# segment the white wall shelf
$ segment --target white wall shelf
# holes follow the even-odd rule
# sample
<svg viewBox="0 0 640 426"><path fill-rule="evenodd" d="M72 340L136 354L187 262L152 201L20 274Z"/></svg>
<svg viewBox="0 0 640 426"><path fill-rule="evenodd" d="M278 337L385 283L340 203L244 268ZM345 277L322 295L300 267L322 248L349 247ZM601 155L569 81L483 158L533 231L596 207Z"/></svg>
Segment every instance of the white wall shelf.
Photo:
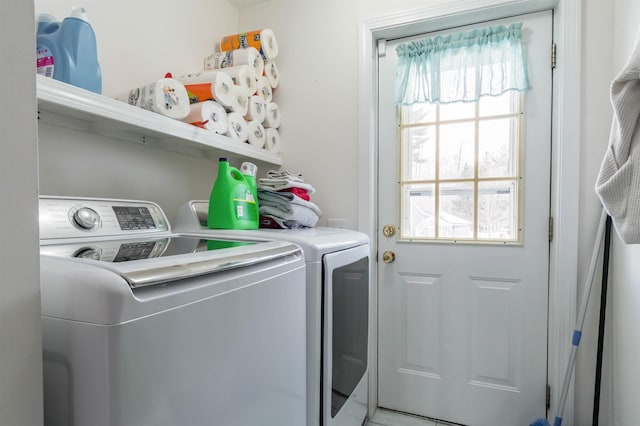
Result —
<svg viewBox="0 0 640 426"><path fill-rule="evenodd" d="M37 92L39 119L46 123L79 129L105 136L157 147L166 150L215 159L219 157L228 157L261 161L278 166L282 166L282 159L280 155L189 124L160 115L56 80L37 75Z"/></svg>

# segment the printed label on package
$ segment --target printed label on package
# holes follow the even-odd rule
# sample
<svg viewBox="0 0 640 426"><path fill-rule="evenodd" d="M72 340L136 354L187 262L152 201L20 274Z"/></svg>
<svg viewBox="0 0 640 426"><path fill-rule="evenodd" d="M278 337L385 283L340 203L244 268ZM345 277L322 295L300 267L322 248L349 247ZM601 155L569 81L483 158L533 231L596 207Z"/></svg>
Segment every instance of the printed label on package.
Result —
<svg viewBox="0 0 640 426"><path fill-rule="evenodd" d="M49 49L45 46L37 46L37 74L43 75L46 77L52 77L54 72L55 67L55 63L54 58L52 54Z"/></svg>

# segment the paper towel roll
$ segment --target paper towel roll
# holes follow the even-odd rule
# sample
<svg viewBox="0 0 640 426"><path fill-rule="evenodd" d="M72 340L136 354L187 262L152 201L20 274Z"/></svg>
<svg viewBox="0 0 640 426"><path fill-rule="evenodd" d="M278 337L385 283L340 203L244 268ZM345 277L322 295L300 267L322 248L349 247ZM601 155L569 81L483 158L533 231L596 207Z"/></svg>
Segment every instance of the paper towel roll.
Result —
<svg viewBox="0 0 640 426"><path fill-rule="evenodd" d="M278 45L273 31L269 29L262 29L249 32L230 35L223 37L220 42L220 51L229 51L244 48L253 47L259 50L264 59L274 59L278 54Z"/></svg>
<svg viewBox="0 0 640 426"><path fill-rule="evenodd" d="M231 77L226 73L221 70L211 70L194 74L190 74L176 78L184 84L189 96L191 103L202 102L208 100L214 100L225 107L229 107L233 104L235 94L233 90L234 83Z"/></svg>
<svg viewBox="0 0 640 426"><path fill-rule="evenodd" d="M278 86L279 82L279 73L276 65L273 60L269 60L265 62L264 69L264 75L267 79L272 89L274 89Z"/></svg>
<svg viewBox="0 0 640 426"><path fill-rule="evenodd" d="M271 102L273 97L272 89L266 77L262 76L257 79L257 88L256 93L264 99L266 103Z"/></svg>
<svg viewBox="0 0 640 426"><path fill-rule="evenodd" d="M271 102L266 104L266 110L265 119L263 122L264 128L278 128L281 123L281 118L279 109L277 103Z"/></svg>
<svg viewBox="0 0 640 426"><path fill-rule="evenodd" d="M248 108L247 112L244 117L247 120L256 121L262 123L265 118L266 108L266 104L263 98L257 95L252 95L248 100Z"/></svg>
<svg viewBox="0 0 640 426"><path fill-rule="evenodd" d="M265 142L265 149L269 151L277 154L281 154L281 149L280 136L278 130L274 128L265 128L266 137Z"/></svg>
<svg viewBox="0 0 640 426"><path fill-rule="evenodd" d="M266 133L265 129L261 123L257 121L247 121L248 129L248 143L259 148L263 148L265 143L266 137Z"/></svg>
<svg viewBox="0 0 640 426"><path fill-rule="evenodd" d="M247 65L242 65L240 66L229 67L219 70L225 73L231 77L234 84L242 88L246 91L245 96L247 97L252 95L256 93L257 87L257 79L258 77L253 69Z"/></svg>
<svg viewBox="0 0 640 426"><path fill-rule="evenodd" d="M243 116L247 115L249 102L246 93L245 89L238 86L234 86L235 95L234 97L235 99L233 103L230 107L230 111L239 113L242 117Z"/></svg>
<svg viewBox="0 0 640 426"><path fill-rule="evenodd" d="M238 49L225 52L220 52L209 55L205 58L204 70L221 69L236 66L247 65L254 69L257 76L263 75L265 63L264 59L257 49L253 47L250 47L246 49Z"/></svg>
<svg viewBox="0 0 640 426"><path fill-rule="evenodd" d="M227 113L228 127L226 135L234 139L239 140L243 142L247 140L249 136L248 133L249 132L247 123L244 119L240 114L235 112Z"/></svg>
<svg viewBox="0 0 640 426"><path fill-rule="evenodd" d="M155 112L168 117L176 119L181 119L187 116L190 112L188 95L184 85L179 81L172 78L164 78L154 82L131 90L127 93L116 97L116 99L129 103L131 105Z"/></svg>
<svg viewBox="0 0 640 426"><path fill-rule="evenodd" d="M201 127L219 134L226 134L228 127L227 114L224 107L220 104L214 101L205 101L190 105L190 112L182 121Z"/></svg>

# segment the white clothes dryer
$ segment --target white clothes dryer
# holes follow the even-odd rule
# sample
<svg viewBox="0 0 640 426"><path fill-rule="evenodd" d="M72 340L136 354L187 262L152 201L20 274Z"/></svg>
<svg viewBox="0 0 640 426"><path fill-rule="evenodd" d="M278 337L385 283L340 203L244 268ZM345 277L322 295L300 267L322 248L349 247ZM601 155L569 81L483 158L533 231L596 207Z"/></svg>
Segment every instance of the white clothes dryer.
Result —
<svg viewBox="0 0 640 426"><path fill-rule="evenodd" d="M43 338L45 425L222 425L226 426L267 425L301 426L306 420L306 395L305 264L298 246L286 242L215 239L203 235L174 233L160 207L151 202L77 198L40 197L41 290Z"/></svg>
<svg viewBox="0 0 640 426"><path fill-rule="evenodd" d="M314 228L291 230L261 229L255 230L217 230L207 228L208 201L194 200L182 205L175 223L175 229L183 233L197 233L218 237L246 239L280 240L294 243L302 248L306 264L307 310L307 426L361 426L367 415L368 393L368 358L369 298L370 287L369 272L370 247L368 235L356 231L332 228Z"/></svg>

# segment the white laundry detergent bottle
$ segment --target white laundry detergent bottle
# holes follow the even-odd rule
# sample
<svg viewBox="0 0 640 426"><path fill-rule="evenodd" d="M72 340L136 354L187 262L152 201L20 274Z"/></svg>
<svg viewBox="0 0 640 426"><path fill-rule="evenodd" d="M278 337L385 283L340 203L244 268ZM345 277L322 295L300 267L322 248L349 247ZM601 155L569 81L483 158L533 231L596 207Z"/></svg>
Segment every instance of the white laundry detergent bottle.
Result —
<svg viewBox="0 0 640 426"><path fill-rule="evenodd" d="M86 12L83 7L73 7L70 16L59 22L53 16L46 14L39 15L37 22L36 53L37 67L37 73L100 94L102 90L101 72L97 57L97 46L95 34L87 19Z"/></svg>

